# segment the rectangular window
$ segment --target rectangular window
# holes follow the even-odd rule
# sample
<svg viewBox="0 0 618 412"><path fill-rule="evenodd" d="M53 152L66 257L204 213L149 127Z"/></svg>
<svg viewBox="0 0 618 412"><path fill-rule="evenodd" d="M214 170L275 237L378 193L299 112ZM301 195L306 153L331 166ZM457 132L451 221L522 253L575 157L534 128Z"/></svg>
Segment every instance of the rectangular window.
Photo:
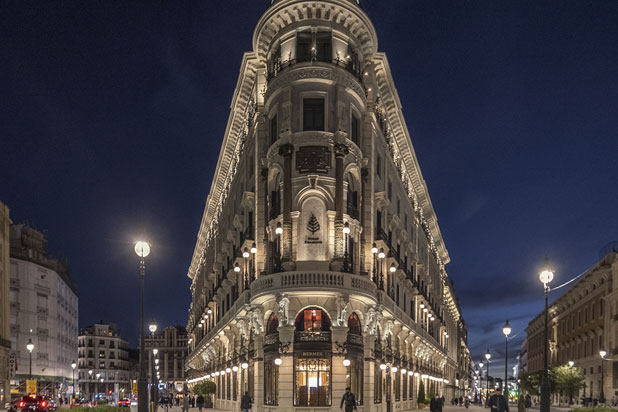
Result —
<svg viewBox="0 0 618 412"><path fill-rule="evenodd" d="M277 115L276 115L271 119L270 124L271 144L275 143L278 139L278 132Z"/></svg>
<svg viewBox="0 0 618 412"><path fill-rule="evenodd" d="M402 377L403 382L402 383L402 397L405 402L407 399L408 389L407 391L408 385L408 375L406 370L406 373L402 373L403 376Z"/></svg>
<svg viewBox="0 0 618 412"><path fill-rule="evenodd" d="M313 44L312 34L311 30L303 30L305 31L298 32L296 38L296 58L297 62L311 61L312 51L311 51Z"/></svg>
<svg viewBox="0 0 618 412"><path fill-rule="evenodd" d="M359 143L359 126L360 122L358 118L355 114L352 114L351 118L350 137L350 138L354 144L355 143L358 147Z"/></svg>
<svg viewBox="0 0 618 412"><path fill-rule="evenodd" d="M401 374L398 370L395 374L395 383L394 387L395 395L395 401L400 401L401 391Z"/></svg>
<svg viewBox="0 0 618 412"><path fill-rule="evenodd" d="M330 386L331 360L318 358L295 358L294 391L294 406L308 406L312 407L327 406L331 406Z"/></svg>
<svg viewBox="0 0 618 412"><path fill-rule="evenodd" d="M332 35L330 31L316 32L316 58L320 61L332 62Z"/></svg>
<svg viewBox="0 0 618 412"><path fill-rule="evenodd" d="M378 177L382 177L381 176L382 160L380 155L377 155L376 160L376 174Z"/></svg>
<svg viewBox="0 0 618 412"><path fill-rule="evenodd" d="M409 385L409 400L411 400L413 399L414 391L414 382L413 375L410 375L409 380L410 380Z"/></svg>
<svg viewBox="0 0 618 412"><path fill-rule="evenodd" d="M268 361L264 361L264 405L278 405L278 401L277 397L279 380L279 367L275 363L273 359Z"/></svg>
<svg viewBox="0 0 618 412"><path fill-rule="evenodd" d="M382 382L383 376L382 371L379 366L380 366L379 362L374 362L374 403L382 403Z"/></svg>
<svg viewBox="0 0 618 412"><path fill-rule="evenodd" d="M324 131L325 120L324 111L325 105L324 98L305 98L303 101L303 131Z"/></svg>

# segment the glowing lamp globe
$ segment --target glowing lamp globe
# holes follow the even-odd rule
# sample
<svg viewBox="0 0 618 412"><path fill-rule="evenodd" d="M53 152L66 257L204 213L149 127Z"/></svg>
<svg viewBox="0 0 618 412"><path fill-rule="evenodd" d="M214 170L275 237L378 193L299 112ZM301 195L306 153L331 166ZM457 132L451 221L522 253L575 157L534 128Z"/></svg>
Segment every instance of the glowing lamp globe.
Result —
<svg viewBox="0 0 618 412"><path fill-rule="evenodd" d="M248 367L248 363L244 362L241 364L242 369L247 369Z"/></svg>
<svg viewBox="0 0 618 412"><path fill-rule="evenodd" d="M237 372L239 368L237 367L239 366L233 366L232 369L233 372Z"/></svg>
<svg viewBox="0 0 618 412"><path fill-rule="evenodd" d="M32 352L34 348L34 344L32 342L30 338L26 346L26 347L29 352Z"/></svg>
<svg viewBox="0 0 618 412"><path fill-rule="evenodd" d="M350 229L349 224L347 221L344 226L343 231L344 234L348 234L350 233Z"/></svg>
<svg viewBox="0 0 618 412"><path fill-rule="evenodd" d="M238 264L236 263L234 267L234 272L238 273L239 271L240 273L240 268Z"/></svg>
<svg viewBox="0 0 618 412"><path fill-rule="evenodd" d="M373 254L377 254L378 253L378 249L376 243L373 243L371 250L372 255Z"/></svg>
<svg viewBox="0 0 618 412"><path fill-rule="evenodd" d="M546 256L545 260L544 265L539 275L539 278L541 282L545 285L546 285L552 281L554 276L553 268L549 262L549 260Z"/></svg>
<svg viewBox="0 0 618 412"><path fill-rule="evenodd" d="M395 366L392 367L392 372L396 373L398 370L399 369Z"/></svg>
<svg viewBox="0 0 618 412"><path fill-rule="evenodd" d="M75 361L74 360L71 364L72 369L75 369L77 365Z"/></svg>
<svg viewBox="0 0 618 412"><path fill-rule="evenodd" d="M599 353L602 358L606 358L604 357L608 354L607 353L604 349L601 349Z"/></svg>
<svg viewBox="0 0 618 412"><path fill-rule="evenodd" d="M282 363L282 359L280 358L276 358L274 361L274 363L278 366L280 366Z"/></svg>
<svg viewBox="0 0 618 412"><path fill-rule="evenodd" d="M508 337L512 330L511 326L510 325L508 319L502 329L503 333L506 337Z"/></svg>
<svg viewBox="0 0 618 412"><path fill-rule="evenodd" d="M386 370L387 366L385 363L381 363L379 367L380 367L381 370Z"/></svg>
<svg viewBox="0 0 618 412"><path fill-rule="evenodd" d="M243 258L249 258L249 252L246 248L243 252Z"/></svg>
<svg viewBox="0 0 618 412"><path fill-rule="evenodd" d="M393 262L390 267L390 272L393 273L397 270L396 266Z"/></svg>
<svg viewBox="0 0 618 412"><path fill-rule="evenodd" d="M489 361L491 357L491 355L489 351L488 349L485 355L485 359L486 357L487 361Z"/></svg>
<svg viewBox="0 0 618 412"><path fill-rule="evenodd" d="M231 368L228 367L225 369L226 373L230 373L231 372Z"/></svg>
<svg viewBox="0 0 618 412"><path fill-rule="evenodd" d="M257 252L257 247L255 243L253 243L251 247L250 251L252 254L256 254Z"/></svg>
<svg viewBox="0 0 618 412"><path fill-rule="evenodd" d="M151 333L155 333L157 329L157 325L155 324L150 324L149 326L149 330Z"/></svg>
<svg viewBox="0 0 618 412"><path fill-rule="evenodd" d="M346 367L350 366L351 362L349 359L344 359L343 361L343 365Z"/></svg>
<svg viewBox="0 0 618 412"><path fill-rule="evenodd" d="M569 361L568 363L570 367L573 367L574 365L574 361Z"/></svg>
<svg viewBox="0 0 618 412"><path fill-rule="evenodd" d="M150 246L147 242L143 241L139 241L135 243L135 252L139 257L144 258L148 256L150 252Z"/></svg>

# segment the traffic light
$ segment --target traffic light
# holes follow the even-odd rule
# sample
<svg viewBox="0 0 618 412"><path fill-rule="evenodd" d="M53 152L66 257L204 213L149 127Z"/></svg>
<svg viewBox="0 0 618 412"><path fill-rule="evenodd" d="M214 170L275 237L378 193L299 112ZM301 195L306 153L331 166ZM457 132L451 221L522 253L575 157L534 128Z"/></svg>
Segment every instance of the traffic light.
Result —
<svg viewBox="0 0 618 412"><path fill-rule="evenodd" d="M113 391L110 389L108 393L110 394L108 395L112 395Z"/></svg>

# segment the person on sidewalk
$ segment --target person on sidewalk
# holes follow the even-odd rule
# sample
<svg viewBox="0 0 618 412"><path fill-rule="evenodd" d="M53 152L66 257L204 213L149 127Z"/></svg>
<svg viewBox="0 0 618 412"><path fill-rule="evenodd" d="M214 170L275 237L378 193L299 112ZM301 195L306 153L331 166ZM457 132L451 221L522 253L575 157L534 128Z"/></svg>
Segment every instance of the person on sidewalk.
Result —
<svg viewBox="0 0 618 412"><path fill-rule="evenodd" d="M188 394L185 393L183 397L182 404L182 412L189 412L189 398Z"/></svg>
<svg viewBox="0 0 618 412"><path fill-rule="evenodd" d="M442 412L443 410L443 404L438 394L435 394L434 398L431 399L430 404L430 412Z"/></svg>
<svg viewBox="0 0 618 412"><path fill-rule="evenodd" d="M196 400L197 406L200 412L202 412L202 411L204 404L204 398L200 393L197 398Z"/></svg>
<svg viewBox="0 0 618 412"><path fill-rule="evenodd" d="M241 410L244 412L248 412L251 408L252 404L252 400L248 392L249 391L246 391L241 400Z"/></svg>
<svg viewBox="0 0 618 412"><path fill-rule="evenodd" d="M491 396L488 404L492 412L509 412L509 407L508 403L506 399L502 394L501 388L496 388L494 395Z"/></svg>
<svg viewBox="0 0 618 412"><path fill-rule="evenodd" d="M525 398L523 394L522 393L519 397L517 405L517 408L518 412L526 412L526 402Z"/></svg>
<svg viewBox="0 0 618 412"><path fill-rule="evenodd" d="M350 387L346 387L344 395L343 395L341 400L340 407L341 408L345 405L345 412L352 412L353 410L357 410L356 401L354 394L351 392L351 388Z"/></svg>

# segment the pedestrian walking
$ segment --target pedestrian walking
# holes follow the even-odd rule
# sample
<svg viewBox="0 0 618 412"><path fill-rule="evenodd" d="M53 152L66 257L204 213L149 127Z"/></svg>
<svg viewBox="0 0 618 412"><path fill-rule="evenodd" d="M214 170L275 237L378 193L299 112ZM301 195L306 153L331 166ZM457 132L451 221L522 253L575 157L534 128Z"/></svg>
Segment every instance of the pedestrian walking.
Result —
<svg viewBox="0 0 618 412"><path fill-rule="evenodd" d="M244 412L248 412L251 408L252 404L252 400L248 392L249 391L246 391L241 400L241 410Z"/></svg>
<svg viewBox="0 0 618 412"><path fill-rule="evenodd" d="M528 409L532 407L532 400L529 394L526 394L525 401L525 405L527 410Z"/></svg>
<svg viewBox="0 0 618 412"><path fill-rule="evenodd" d="M357 410L355 395L351 392L351 388L350 387L346 387L345 392L342 397L340 405L340 409L341 407L342 409L345 404L345 412L352 412L353 410Z"/></svg>
<svg viewBox="0 0 618 412"><path fill-rule="evenodd" d="M441 399L440 399L438 394L436 394L434 398L431 399L430 404L430 412L442 412L443 410L443 405Z"/></svg>
<svg viewBox="0 0 618 412"><path fill-rule="evenodd" d="M189 410L189 399L188 394L184 394L183 398L182 407L182 412L188 412Z"/></svg>
<svg viewBox="0 0 618 412"><path fill-rule="evenodd" d="M200 394L198 396L196 400L197 406L200 412L202 411L204 404L204 397Z"/></svg>
<svg viewBox="0 0 618 412"><path fill-rule="evenodd" d="M517 405L518 412L526 412L526 400L523 394L519 396L519 397Z"/></svg>
<svg viewBox="0 0 618 412"><path fill-rule="evenodd" d="M509 412L509 408L508 403L506 399L502 394L501 388L496 388L495 394L491 396L488 403L491 410L491 412Z"/></svg>

